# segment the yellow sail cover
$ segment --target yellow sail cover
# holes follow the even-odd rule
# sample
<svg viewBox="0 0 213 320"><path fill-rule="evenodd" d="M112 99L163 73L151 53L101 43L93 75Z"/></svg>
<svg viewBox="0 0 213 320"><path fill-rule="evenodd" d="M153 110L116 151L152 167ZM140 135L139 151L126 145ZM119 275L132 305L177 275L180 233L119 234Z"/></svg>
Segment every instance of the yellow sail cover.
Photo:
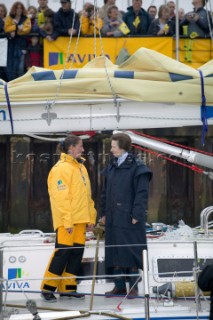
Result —
<svg viewBox="0 0 213 320"><path fill-rule="evenodd" d="M147 102L180 103L185 103L195 105L200 105L202 100L202 88L205 95L207 105L213 106L213 59L199 69L195 69L152 50L144 48L141 48L125 62L119 66L115 65L105 57L98 57L80 69L58 70L52 70L33 67L23 76L6 84L3 80L0 80L0 102L7 103L6 96L7 90L10 103L14 102L68 100L101 99L116 97L131 100Z"/></svg>

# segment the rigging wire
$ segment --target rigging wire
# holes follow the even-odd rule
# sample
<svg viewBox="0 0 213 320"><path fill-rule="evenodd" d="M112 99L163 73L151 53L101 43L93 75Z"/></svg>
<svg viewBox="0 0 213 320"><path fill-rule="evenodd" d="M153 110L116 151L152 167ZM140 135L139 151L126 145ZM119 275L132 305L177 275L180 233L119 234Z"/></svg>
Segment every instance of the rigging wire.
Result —
<svg viewBox="0 0 213 320"><path fill-rule="evenodd" d="M67 49L66 56L63 66L63 70L61 74L59 82L54 99L50 105L50 107L52 107L54 106L59 95L62 84L63 77L66 70L66 65L69 60L71 47L73 38L73 32L71 32ZM71 60L71 68L74 62L74 58L76 54L77 50L77 48L80 36L81 25L80 25L79 29L76 43L73 54ZM72 25L72 30L74 29L74 25L76 17L77 0L75 0L74 11ZM81 23L81 19L80 22ZM85 0L84 1L85 3Z"/></svg>

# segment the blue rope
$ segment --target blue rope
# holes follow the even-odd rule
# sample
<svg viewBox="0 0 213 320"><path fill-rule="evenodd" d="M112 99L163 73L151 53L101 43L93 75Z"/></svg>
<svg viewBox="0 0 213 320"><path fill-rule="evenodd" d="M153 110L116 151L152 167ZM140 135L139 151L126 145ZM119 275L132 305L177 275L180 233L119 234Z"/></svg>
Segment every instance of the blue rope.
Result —
<svg viewBox="0 0 213 320"><path fill-rule="evenodd" d="M3 121L7 120L6 119L6 112L4 110L0 110L0 113L4 114L3 115Z"/></svg>
<svg viewBox="0 0 213 320"><path fill-rule="evenodd" d="M9 113L10 121L11 125L11 129L13 135L14 133L14 128L13 123L12 110L9 97L7 83L4 85L5 94L7 103L7 105Z"/></svg>
<svg viewBox="0 0 213 320"><path fill-rule="evenodd" d="M204 147L205 143L205 136L208 131L207 111L206 106L206 101L204 85L204 78L203 74L201 70L198 70L200 75L201 85L201 96L202 100L201 107L201 119L203 124L202 133L202 144Z"/></svg>

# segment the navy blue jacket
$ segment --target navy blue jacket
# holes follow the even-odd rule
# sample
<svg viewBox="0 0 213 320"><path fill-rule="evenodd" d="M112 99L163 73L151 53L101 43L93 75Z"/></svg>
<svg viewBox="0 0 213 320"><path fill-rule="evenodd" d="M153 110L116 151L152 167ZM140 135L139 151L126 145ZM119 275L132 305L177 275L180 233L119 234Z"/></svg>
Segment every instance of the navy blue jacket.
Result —
<svg viewBox="0 0 213 320"><path fill-rule="evenodd" d="M145 35L149 32L148 31L151 21L151 17L142 7L138 15L140 22L137 28L133 24L137 16L134 11L132 6L131 6L127 8L128 12L124 14L123 20L127 25L130 30L130 35Z"/></svg>
<svg viewBox="0 0 213 320"><path fill-rule="evenodd" d="M117 159L113 158L108 166L103 172L105 179L105 183L102 194L101 200L101 216L106 216L106 236L105 238L106 248L105 252L106 266L108 268L119 266L131 268L133 267L142 268L142 257L141 253L143 248L146 248L146 235L145 228L147 208L149 183L152 175L151 171L146 167L142 161L136 158L133 154L129 154L125 161L119 166L117 164ZM118 245L129 245L123 248L115 247L116 248L110 247L113 245L120 246ZM134 218L139 222L135 224L132 224L132 220ZM132 244L140 244L135 247L131 247Z"/></svg>
<svg viewBox="0 0 213 320"><path fill-rule="evenodd" d="M54 17L54 31L58 33L58 36L69 36L68 31L68 29L72 28L74 16L74 11L75 10L71 9L68 11L63 11L61 7L55 14ZM75 13L75 19L73 28L78 32L80 27L79 17L77 13Z"/></svg>
<svg viewBox="0 0 213 320"><path fill-rule="evenodd" d="M105 177L105 186L102 193L102 216L106 216L106 224L117 226L127 227L131 226L131 222L132 218L142 222L145 218L147 207L149 182L151 177L151 173L141 160L137 159L133 154L129 154L125 161L118 167L116 158L112 159L107 167L103 172L103 176Z"/></svg>

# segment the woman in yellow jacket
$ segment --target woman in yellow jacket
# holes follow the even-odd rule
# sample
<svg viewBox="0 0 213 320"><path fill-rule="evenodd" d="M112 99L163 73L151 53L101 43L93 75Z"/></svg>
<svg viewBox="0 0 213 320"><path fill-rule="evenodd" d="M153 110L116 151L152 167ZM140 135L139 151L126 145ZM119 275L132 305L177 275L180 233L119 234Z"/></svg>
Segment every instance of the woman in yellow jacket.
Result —
<svg viewBox="0 0 213 320"><path fill-rule="evenodd" d="M94 35L94 31L96 30L96 33L99 34L99 32L101 29L103 25L103 21L102 19L98 17L98 13L96 8L96 17L94 20L94 5L90 4L88 4L80 13L81 30L81 34L89 36L90 35Z"/></svg>
<svg viewBox="0 0 213 320"><path fill-rule="evenodd" d="M27 17L27 12L22 2L15 2L12 7L9 14L5 19L4 30L6 34L7 32L9 42L8 43L8 48L7 71L7 75L8 81L15 79L15 78L23 75L25 70L24 68L25 64L25 56L27 48L27 40L26 35L30 33L31 29L31 23L30 18Z"/></svg>
<svg viewBox="0 0 213 320"><path fill-rule="evenodd" d="M79 137L70 134L59 146L59 151L61 152L60 159L51 170L48 179L48 188L50 199L54 229L56 233L56 237L55 250L50 260L44 275L44 279L41 284L42 296L47 302L55 302L56 298L53 293L56 289L60 293L60 297L77 298L84 298L84 295L77 293L77 288L76 277L80 267L84 249L86 228L86 224L92 229L96 221L96 211L94 207L94 203L91 197L91 192L90 183L87 171L84 165L84 160L81 156L82 152L84 151L82 141Z"/></svg>

